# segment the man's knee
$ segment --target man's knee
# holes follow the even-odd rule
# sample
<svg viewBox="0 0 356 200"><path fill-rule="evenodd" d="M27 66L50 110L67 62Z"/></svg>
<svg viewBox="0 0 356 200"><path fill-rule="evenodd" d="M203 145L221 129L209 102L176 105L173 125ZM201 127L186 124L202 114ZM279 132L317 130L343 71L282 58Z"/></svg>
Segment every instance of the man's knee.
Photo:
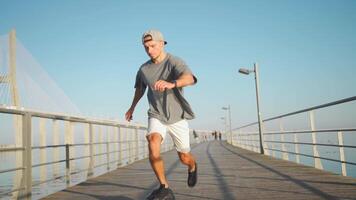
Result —
<svg viewBox="0 0 356 200"><path fill-rule="evenodd" d="M157 161L161 160L160 155L160 146L162 139L161 135L157 133L154 133L147 136L147 137L149 149L149 157L150 161Z"/></svg>
<svg viewBox="0 0 356 200"><path fill-rule="evenodd" d="M190 153L183 153L179 152L178 154L179 154L180 161L183 163L189 163L189 162L191 158Z"/></svg>
<svg viewBox="0 0 356 200"><path fill-rule="evenodd" d="M156 145L161 143L162 141L162 136L158 133L151 133L150 135L146 136L147 139L149 143L149 145Z"/></svg>

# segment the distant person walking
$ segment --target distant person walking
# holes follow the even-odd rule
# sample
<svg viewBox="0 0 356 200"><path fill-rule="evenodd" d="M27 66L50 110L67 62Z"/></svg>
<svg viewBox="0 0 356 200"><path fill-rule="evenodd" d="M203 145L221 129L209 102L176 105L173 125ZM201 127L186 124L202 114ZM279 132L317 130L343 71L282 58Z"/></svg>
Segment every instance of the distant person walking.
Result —
<svg viewBox="0 0 356 200"><path fill-rule="evenodd" d="M194 114L189 104L183 96L183 87L195 84L197 80L183 60L164 51L164 45L167 44L161 32L154 30L147 30L142 37L142 43L146 52L150 59L142 65L137 72L135 84L135 92L131 107L128 110L125 115L126 120L132 120L135 107L145 92L148 87L147 95L149 104L148 117L148 131L146 135L148 142L150 164L161 186L152 192L146 199L174 199L174 194L170 188L165 175L164 164L160 154L160 147L164 140L168 129L181 162L188 166L188 178L187 183L189 187L194 187L197 182L197 167L196 160L190 152L189 129L187 121L194 118Z"/></svg>

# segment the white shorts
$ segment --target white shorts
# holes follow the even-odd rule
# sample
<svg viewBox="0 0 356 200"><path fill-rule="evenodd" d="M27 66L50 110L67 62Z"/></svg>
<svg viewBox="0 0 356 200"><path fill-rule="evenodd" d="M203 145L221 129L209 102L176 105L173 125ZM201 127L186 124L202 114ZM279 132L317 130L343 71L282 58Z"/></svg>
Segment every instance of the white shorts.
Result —
<svg viewBox="0 0 356 200"><path fill-rule="evenodd" d="M185 153L190 152L190 143L189 130L188 123L186 120L182 120L172 124L164 124L159 120L155 118L149 118L148 123L148 131L146 135L147 136L153 133L159 133L163 139L162 144L166 136L167 130L167 128L172 139L176 149L179 152Z"/></svg>

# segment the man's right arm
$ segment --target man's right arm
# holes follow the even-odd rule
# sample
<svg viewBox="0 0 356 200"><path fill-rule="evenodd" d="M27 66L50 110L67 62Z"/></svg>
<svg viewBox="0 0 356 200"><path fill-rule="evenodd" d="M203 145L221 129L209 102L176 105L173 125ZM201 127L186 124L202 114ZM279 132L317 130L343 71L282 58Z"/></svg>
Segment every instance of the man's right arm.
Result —
<svg viewBox="0 0 356 200"><path fill-rule="evenodd" d="M131 121L133 117L133 113L135 108L137 104L144 94L144 89L140 88L142 87L138 87L135 89L135 93L131 106L127 112L126 111L125 117L127 121Z"/></svg>

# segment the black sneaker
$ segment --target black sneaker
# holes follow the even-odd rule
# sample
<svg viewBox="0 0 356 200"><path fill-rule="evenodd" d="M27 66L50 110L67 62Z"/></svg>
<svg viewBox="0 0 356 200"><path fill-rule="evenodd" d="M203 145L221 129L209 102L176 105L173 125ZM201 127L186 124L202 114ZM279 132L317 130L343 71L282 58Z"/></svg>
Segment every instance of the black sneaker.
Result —
<svg viewBox="0 0 356 200"><path fill-rule="evenodd" d="M196 185L197 181L197 163L195 163L195 170L193 172L189 172L189 169L188 172L188 178L187 183L189 187L194 187Z"/></svg>
<svg viewBox="0 0 356 200"><path fill-rule="evenodd" d="M165 188L165 185L163 184L161 184L159 188L153 191L152 192L146 199L147 200L175 200L175 198L173 192L170 188Z"/></svg>

